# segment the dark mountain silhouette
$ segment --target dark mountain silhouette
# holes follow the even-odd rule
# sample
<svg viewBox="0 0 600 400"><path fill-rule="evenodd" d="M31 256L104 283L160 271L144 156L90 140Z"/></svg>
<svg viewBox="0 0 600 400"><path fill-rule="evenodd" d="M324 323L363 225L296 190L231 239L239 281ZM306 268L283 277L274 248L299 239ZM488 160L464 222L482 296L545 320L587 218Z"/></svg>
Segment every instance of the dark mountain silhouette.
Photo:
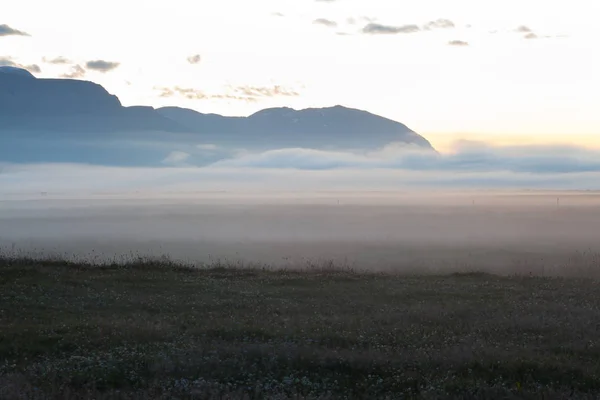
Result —
<svg viewBox="0 0 600 400"><path fill-rule="evenodd" d="M187 160L195 165L206 165L234 155L241 149L260 151L290 147L301 147L317 149L375 149L392 142L412 143L424 149L433 149L428 141L402 124L367 112L340 106L299 110L288 108L275 108L260 111L247 117L229 117L213 114L203 114L192 110L174 107L155 108L142 106L124 107L116 96L110 94L101 86L92 82L68 79L37 79L30 72L14 67L0 67L0 162L52 162L85 163L108 165L155 166L168 161L170 152L183 152L190 155Z"/></svg>
<svg viewBox="0 0 600 400"><path fill-rule="evenodd" d="M149 130L181 132L185 129L173 121L156 113L152 107L123 107L117 97L109 94L102 86L86 81L67 79L37 79L27 71L9 67L0 67L0 130L35 130L73 132L103 132L112 131Z"/></svg>
<svg viewBox="0 0 600 400"><path fill-rule="evenodd" d="M364 111L337 106L328 108L314 108L296 111L290 108L277 108L262 110L248 117L226 117L214 114L203 114L192 110L174 107L155 109L151 107L123 107L118 98L110 94L101 86L92 82L68 79L37 79L27 71L12 67L0 67L0 132L8 130L72 133L93 132L99 133L114 132L148 132L195 133L200 141L220 144L249 145L256 147L305 146L311 147L368 148L379 147L391 142L408 142L427 148L431 147L428 141L402 124Z"/></svg>
<svg viewBox="0 0 600 400"><path fill-rule="evenodd" d="M401 123L366 112L337 105L333 107L296 110L287 107L266 109L246 117L225 117L213 114L203 114L187 109L168 107L157 109L158 113L171 119L186 127L190 131L197 132L209 135L211 140L223 139L228 135L243 143L253 143L262 147L269 144L276 147L287 146L358 148L376 148L392 142L402 142L415 144L421 147L431 148L430 143Z"/></svg>

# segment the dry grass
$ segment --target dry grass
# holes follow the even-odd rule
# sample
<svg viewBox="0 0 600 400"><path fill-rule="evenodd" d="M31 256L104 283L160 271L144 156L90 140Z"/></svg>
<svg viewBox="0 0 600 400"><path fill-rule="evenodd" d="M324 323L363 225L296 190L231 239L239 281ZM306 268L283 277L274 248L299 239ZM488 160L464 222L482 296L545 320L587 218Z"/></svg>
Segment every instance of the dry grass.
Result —
<svg viewBox="0 0 600 400"><path fill-rule="evenodd" d="M600 395L600 282L588 279L502 277L479 273L456 274L443 276L404 276L339 270L329 266L299 272L226 267L196 269L161 260L140 260L124 264L97 266L57 260L37 261L19 258L0 258L0 399L101 399L227 399L448 398L596 398Z"/></svg>

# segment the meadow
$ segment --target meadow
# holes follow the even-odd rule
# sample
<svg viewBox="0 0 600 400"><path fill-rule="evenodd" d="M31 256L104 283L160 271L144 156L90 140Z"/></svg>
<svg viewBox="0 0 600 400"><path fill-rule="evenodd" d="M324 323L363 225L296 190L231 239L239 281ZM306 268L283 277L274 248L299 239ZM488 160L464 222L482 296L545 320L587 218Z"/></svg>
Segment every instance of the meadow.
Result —
<svg viewBox="0 0 600 400"><path fill-rule="evenodd" d="M40 260L4 256L0 261L0 399L344 399L447 398L597 398L600 394L600 281L587 278L504 276L473 272L422 275L352 270L329 263L309 264L299 270L242 267L220 264L194 268L164 259L140 259L121 264L96 265L48 259Z"/></svg>

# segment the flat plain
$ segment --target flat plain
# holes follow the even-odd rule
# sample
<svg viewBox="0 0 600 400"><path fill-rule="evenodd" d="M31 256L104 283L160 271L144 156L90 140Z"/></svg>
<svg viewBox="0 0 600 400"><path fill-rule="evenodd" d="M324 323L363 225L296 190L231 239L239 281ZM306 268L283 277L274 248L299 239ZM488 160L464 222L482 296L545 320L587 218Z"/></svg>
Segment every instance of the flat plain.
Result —
<svg viewBox="0 0 600 400"><path fill-rule="evenodd" d="M600 291L596 279L501 276L476 273L421 276L341 270L332 265L314 265L302 271L237 269L222 265L204 269L180 267L165 260L142 260L125 265L100 267L55 261L41 262L3 258L0 265L0 399L99 399L185 399L292 398L315 399L354 398L597 398L600 393Z"/></svg>

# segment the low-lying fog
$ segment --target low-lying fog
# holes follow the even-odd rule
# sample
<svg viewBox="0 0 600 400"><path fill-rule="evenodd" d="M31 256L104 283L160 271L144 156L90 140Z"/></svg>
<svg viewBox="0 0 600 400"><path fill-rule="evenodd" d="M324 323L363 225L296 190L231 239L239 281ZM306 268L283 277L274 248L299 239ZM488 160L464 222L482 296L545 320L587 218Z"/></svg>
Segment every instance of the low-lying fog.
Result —
<svg viewBox="0 0 600 400"><path fill-rule="evenodd" d="M322 265L331 260L337 265L360 269L434 272L456 270L479 270L504 273L600 275L600 231L600 194L581 192L542 193L538 192L508 193L394 193L390 192L322 193L273 193L269 194L199 193L145 197L142 193L134 196L111 195L63 198L42 195L23 198L6 196L0 202L0 245L5 251L102 261L134 255L157 256L167 255L175 260L197 263L226 262L300 268L313 264Z"/></svg>

